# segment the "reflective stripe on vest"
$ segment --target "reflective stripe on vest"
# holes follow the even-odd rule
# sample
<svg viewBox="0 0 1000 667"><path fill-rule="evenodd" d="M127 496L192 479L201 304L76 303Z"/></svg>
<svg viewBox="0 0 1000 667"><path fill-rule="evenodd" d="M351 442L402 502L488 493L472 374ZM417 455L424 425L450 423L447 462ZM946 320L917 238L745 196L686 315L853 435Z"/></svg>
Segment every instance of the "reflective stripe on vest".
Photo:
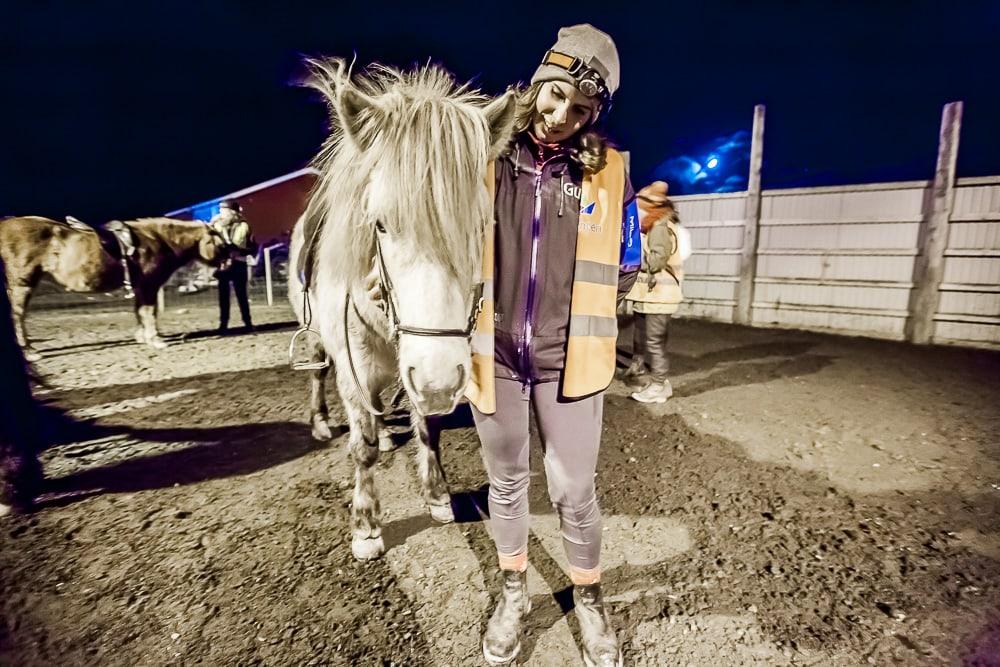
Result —
<svg viewBox="0 0 1000 667"><path fill-rule="evenodd" d="M581 195L581 210L578 228L566 358L562 382L562 394L567 397L582 397L604 390L613 379L617 333L616 304L621 242L625 180L624 161L619 152L608 149L606 166L601 172L585 177ZM484 286L484 305L478 319L472 341L472 371L465 395L482 413L495 413L494 324L493 282L495 222L485 236L482 267ZM495 166L490 163L486 179L492 203L495 198Z"/></svg>

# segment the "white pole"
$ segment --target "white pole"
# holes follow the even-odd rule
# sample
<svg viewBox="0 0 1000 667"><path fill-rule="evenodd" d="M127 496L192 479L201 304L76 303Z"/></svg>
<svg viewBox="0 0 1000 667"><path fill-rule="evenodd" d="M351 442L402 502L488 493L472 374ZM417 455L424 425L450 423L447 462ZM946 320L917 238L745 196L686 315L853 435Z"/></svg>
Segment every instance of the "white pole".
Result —
<svg viewBox="0 0 1000 667"><path fill-rule="evenodd" d="M271 264L271 247L265 247L264 252L266 293L268 307L273 305L273 290Z"/></svg>
<svg viewBox="0 0 1000 667"><path fill-rule="evenodd" d="M945 252L948 246L949 227L955 195L956 167L960 138L964 102L958 101L943 106L936 169L931 191L930 210L925 210L918 241L920 253L914 260L914 285L909 304L910 316L904 329L908 339L917 344L929 344L933 342L936 325L934 318L940 305L940 285L944 277Z"/></svg>
<svg viewBox="0 0 1000 667"><path fill-rule="evenodd" d="M741 254L740 276L737 288L737 302L734 311L734 322L745 325L751 325L757 268L761 203L761 178L765 114L765 105L755 105L752 130L752 137L743 242Z"/></svg>

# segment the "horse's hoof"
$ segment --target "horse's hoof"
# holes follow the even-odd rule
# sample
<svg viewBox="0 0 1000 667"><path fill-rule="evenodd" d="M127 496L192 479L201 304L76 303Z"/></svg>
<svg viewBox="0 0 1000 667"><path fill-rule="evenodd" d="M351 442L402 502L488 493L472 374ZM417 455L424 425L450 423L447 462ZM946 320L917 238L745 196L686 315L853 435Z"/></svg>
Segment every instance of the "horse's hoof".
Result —
<svg viewBox="0 0 1000 667"><path fill-rule="evenodd" d="M443 524L453 523L455 520L455 516L450 503L440 504L441 505L429 504L428 506L432 519L437 522Z"/></svg>
<svg viewBox="0 0 1000 667"><path fill-rule="evenodd" d="M0 503L0 517L2 517L12 513L14 509L10 506L2 503Z"/></svg>
<svg viewBox="0 0 1000 667"><path fill-rule="evenodd" d="M169 345L164 341L158 337L150 340L148 344L153 348L159 350L165 349Z"/></svg>
<svg viewBox="0 0 1000 667"><path fill-rule="evenodd" d="M326 420L318 415L312 419L312 437L318 441L328 441L333 439L333 434Z"/></svg>
<svg viewBox="0 0 1000 667"><path fill-rule="evenodd" d="M390 434L386 432L382 433L379 433L378 440L378 448L380 452L389 452L394 451L397 447Z"/></svg>
<svg viewBox="0 0 1000 667"><path fill-rule="evenodd" d="M381 536L374 538L353 538L351 546L352 553L356 559L365 561L379 558L385 552L385 548L383 540Z"/></svg>
<svg viewBox="0 0 1000 667"><path fill-rule="evenodd" d="M37 362L42 359L42 355L38 352L32 349L26 349L23 354L25 361L30 362Z"/></svg>

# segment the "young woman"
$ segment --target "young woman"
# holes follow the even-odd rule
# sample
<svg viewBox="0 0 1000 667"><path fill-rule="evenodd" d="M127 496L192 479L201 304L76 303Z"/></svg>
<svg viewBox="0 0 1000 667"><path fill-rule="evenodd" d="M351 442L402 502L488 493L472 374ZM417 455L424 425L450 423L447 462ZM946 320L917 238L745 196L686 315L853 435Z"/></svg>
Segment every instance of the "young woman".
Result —
<svg viewBox="0 0 1000 667"><path fill-rule="evenodd" d="M529 409L534 413L542 443L550 499L559 514L587 665L619 665L622 654L602 596L600 580L601 519L595 496L595 475L602 424L603 393L614 375L617 304L633 285L640 260L637 213L623 158L592 129L597 119L606 113L620 80L619 59L613 40L606 34L587 24L563 28L520 97L511 148L495 162L495 234L485 253L484 275L492 284L473 341L473 376L468 390L490 480L489 509L504 587L483 637L484 657L492 664L508 663L518 654L523 624L530 606L526 583L528 557Z"/></svg>

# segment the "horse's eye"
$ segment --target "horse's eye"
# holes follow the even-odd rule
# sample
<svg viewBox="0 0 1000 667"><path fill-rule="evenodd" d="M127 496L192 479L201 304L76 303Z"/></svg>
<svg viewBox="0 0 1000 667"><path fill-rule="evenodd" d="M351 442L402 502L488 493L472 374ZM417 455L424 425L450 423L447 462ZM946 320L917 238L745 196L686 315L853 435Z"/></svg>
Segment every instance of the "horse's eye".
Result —
<svg viewBox="0 0 1000 667"><path fill-rule="evenodd" d="M376 220L375 225L376 229L378 233L382 234L386 233L386 230L381 220Z"/></svg>

